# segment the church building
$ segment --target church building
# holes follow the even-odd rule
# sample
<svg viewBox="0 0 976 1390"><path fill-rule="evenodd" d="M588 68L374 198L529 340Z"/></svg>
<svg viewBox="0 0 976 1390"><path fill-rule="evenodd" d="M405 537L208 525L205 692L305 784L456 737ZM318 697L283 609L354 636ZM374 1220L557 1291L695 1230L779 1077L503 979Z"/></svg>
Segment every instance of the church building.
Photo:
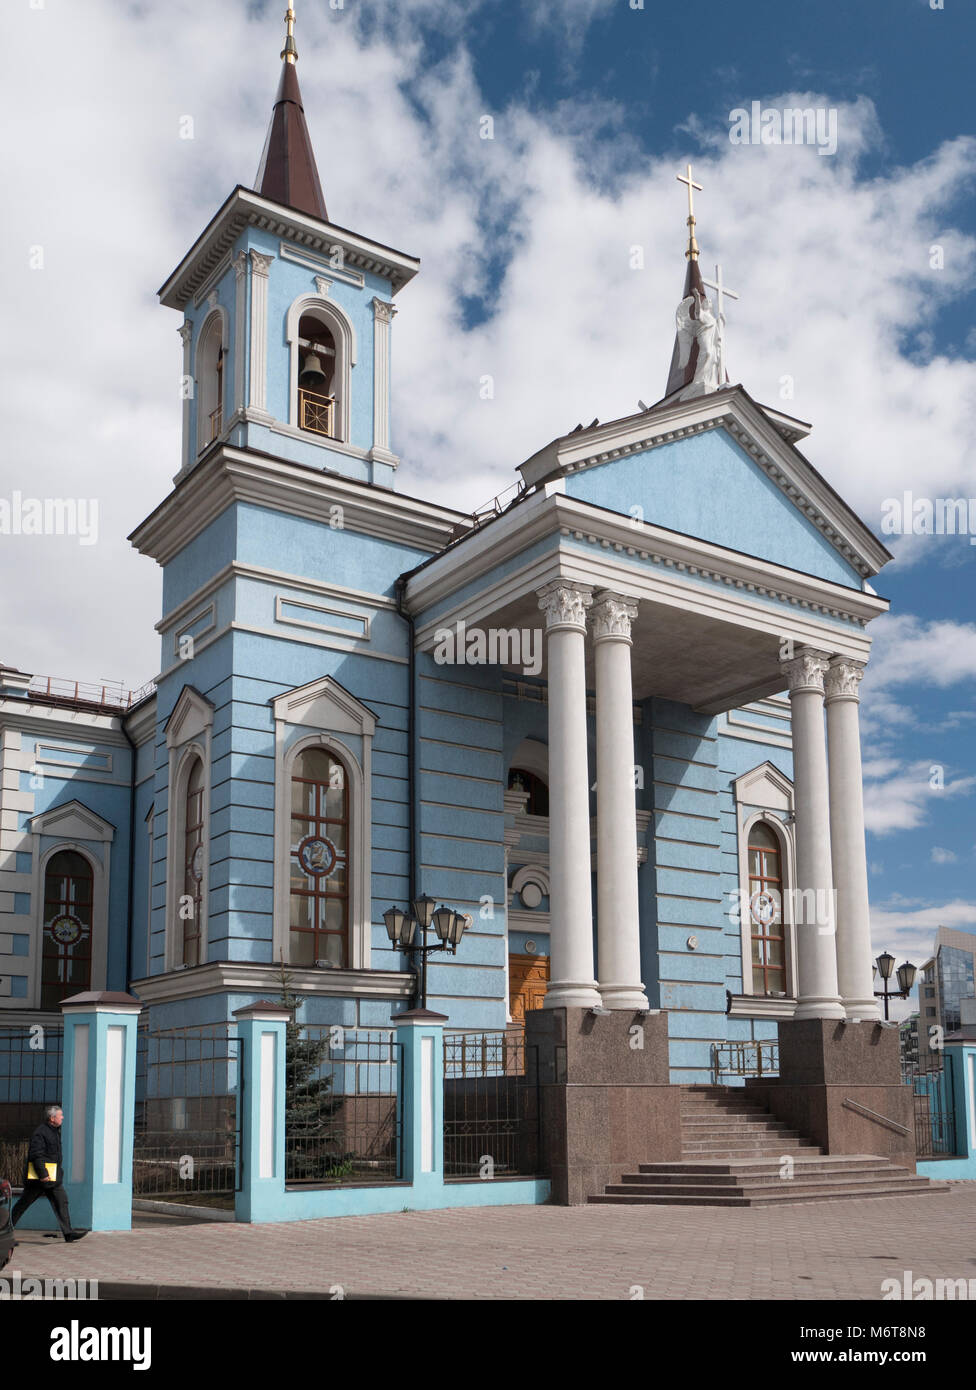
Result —
<svg viewBox="0 0 976 1390"><path fill-rule="evenodd" d="M800 452L811 426L755 399L725 371L723 307L702 277L689 169L687 267L664 397L627 418L575 428L520 462L515 500L474 516L413 492L411 460L397 457L390 408L394 315L408 313L418 257L346 228L356 208L327 209L303 107L290 9L280 80L254 187L236 186L160 288L161 306L178 316L184 383L181 456L171 490L130 536L140 554L163 569L159 675L135 695L18 670L14 651L0 668L0 1021L55 1021L61 1000L84 991L130 991L153 1028L231 1022L236 1010L281 995L283 964L309 1023L379 1028L422 1002L459 1030L506 1029L540 1008L666 1016L671 1084L707 1083L735 1065L736 1045L773 1041L783 1020L875 1020L858 727L858 685L870 652L869 622L888 608L871 585L889 553ZM416 899L451 908L457 946L429 955L423 996L418 958L400 947Z"/></svg>

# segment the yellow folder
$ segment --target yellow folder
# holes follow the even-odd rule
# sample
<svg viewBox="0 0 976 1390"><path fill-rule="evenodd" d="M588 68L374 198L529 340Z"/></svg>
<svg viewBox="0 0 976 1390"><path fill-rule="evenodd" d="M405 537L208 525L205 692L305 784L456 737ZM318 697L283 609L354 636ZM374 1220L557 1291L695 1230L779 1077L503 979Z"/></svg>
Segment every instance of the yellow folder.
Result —
<svg viewBox="0 0 976 1390"><path fill-rule="evenodd" d="M45 1165L47 1177L52 1180L56 1180L57 1176L57 1163L50 1162ZM28 1180L37 1181L42 1180L33 1163L29 1163L27 1174Z"/></svg>

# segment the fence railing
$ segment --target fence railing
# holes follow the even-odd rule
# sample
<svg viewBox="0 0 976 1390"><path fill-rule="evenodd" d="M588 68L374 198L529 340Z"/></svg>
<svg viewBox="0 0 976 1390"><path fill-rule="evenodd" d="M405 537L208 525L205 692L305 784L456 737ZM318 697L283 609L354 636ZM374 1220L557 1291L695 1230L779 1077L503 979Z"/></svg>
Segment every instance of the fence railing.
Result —
<svg viewBox="0 0 976 1390"><path fill-rule="evenodd" d="M391 1031L291 1024L286 1032L285 1182L321 1186L394 1183L402 1176L401 1048Z"/></svg>
<svg viewBox="0 0 976 1390"><path fill-rule="evenodd" d="M912 1086L916 1150L916 1158L948 1157L957 1155L957 1142L955 1116L955 1102L952 1071L944 1065L944 1058L938 1057L939 1065L933 1065L931 1058L925 1058L925 1066L909 1065L903 1066L903 1080Z"/></svg>
<svg viewBox="0 0 976 1390"><path fill-rule="evenodd" d="M61 1103L63 1063L63 1028L59 1026L37 1025L32 1027L0 1025L0 1179L6 1178L16 1185L20 1183L31 1133L44 1120L44 1106Z"/></svg>
<svg viewBox="0 0 976 1390"><path fill-rule="evenodd" d="M499 1177L537 1173L539 1166L539 1103L537 1049L526 1045L523 1031L513 1029L501 1031L444 1033L444 1173L446 1178Z"/></svg>
<svg viewBox="0 0 976 1390"><path fill-rule="evenodd" d="M716 1084L724 1076L758 1077L779 1075L779 1053L777 1040L758 1041L739 1041L712 1044L712 1070Z"/></svg>
<svg viewBox="0 0 976 1390"><path fill-rule="evenodd" d="M195 1203L220 1197L227 1206L240 1187L240 1124L238 1112L238 1089L242 1044L225 1023L151 1031L140 1028L137 1039L136 1092L133 1159L133 1197Z"/></svg>

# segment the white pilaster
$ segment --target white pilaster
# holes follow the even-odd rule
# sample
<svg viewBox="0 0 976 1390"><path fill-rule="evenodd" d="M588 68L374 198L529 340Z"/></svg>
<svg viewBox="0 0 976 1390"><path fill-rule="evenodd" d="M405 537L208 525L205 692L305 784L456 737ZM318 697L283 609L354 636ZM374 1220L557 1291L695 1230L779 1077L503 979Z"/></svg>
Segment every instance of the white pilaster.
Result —
<svg viewBox="0 0 976 1390"><path fill-rule="evenodd" d="M594 975L589 830L589 788L586 721L585 644L586 610L593 600L590 588L557 580L539 592L539 604L546 614L547 627L550 830L550 938L551 976L544 1007L592 1007L601 1003Z"/></svg>
<svg viewBox="0 0 976 1390"><path fill-rule="evenodd" d="M374 416L372 457L382 462L397 463L390 449L390 373L391 331L393 318L397 311L394 305L375 296L371 302L374 315L374 355L373 388Z"/></svg>
<svg viewBox="0 0 976 1390"><path fill-rule="evenodd" d="M872 957L858 709L858 687L865 665L843 658L834 658L824 681L829 757L829 795L832 867L836 893L837 927L836 945L839 992L848 1019L879 1019L880 1013L873 986Z"/></svg>
<svg viewBox="0 0 976 1390"><path fill-rule="evenodd" d="M249 254L251 270L250 359L248 409L255 412L267 414L268 281L273 257L251 250Z"/></svg>
<svg viewBox="0 0 976 1390"><path fill-rule="evenodd" d="M798 963L798 1000L795 1018L845 1018L838 991L833 884L830 849L827 761L824 728L824 675L829 666L829 655L808 648L783 665L790 691L793 740L796 853L796 883L794 889L794 917Z"/></svg>
<svg viewBox="0 0 976 1390"><path fill-rule="evenodd" d="M195 451L191 435L192 408L194 396L194 384L192 364L192 350L193 322L187 319L179 330L183 350L182 361L182 377L181 386L183 406L182 417L182 469L187 469L195 455Z"/></svg>
<svg viewBox="0 0 976 1390"><path fill-rule="evenodd" d="M638 613L637 603L625 596L606 592L599 595L590 613L595 651L597 751L597 893L599 989L605 1008L642 1011L649 1008L641 978L638 894L638 856L634 776L633 701L631 670L631 626Z"/></svg>
<svg viewBox="0 0 976 1390"><path fill-rule="evenodd" d="M235 277L234 369L233 396L232 410L228 413L231 418L246 407L247 332L248 262L247 253L242 250L235 255L233 262Z"/></svg>

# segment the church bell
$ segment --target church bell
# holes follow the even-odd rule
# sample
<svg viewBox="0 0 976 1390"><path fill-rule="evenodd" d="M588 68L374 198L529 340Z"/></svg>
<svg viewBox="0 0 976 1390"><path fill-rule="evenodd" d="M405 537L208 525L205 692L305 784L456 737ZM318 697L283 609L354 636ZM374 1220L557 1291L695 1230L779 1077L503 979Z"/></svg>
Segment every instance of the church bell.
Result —
<svg viewBox="0 0 976 1390"><path fill-rule="evenodd" d="M327 379L322 369L322 365L319 356L313 353L306 356L299 380L299 385L314 390L323 390Z"/></svg>

